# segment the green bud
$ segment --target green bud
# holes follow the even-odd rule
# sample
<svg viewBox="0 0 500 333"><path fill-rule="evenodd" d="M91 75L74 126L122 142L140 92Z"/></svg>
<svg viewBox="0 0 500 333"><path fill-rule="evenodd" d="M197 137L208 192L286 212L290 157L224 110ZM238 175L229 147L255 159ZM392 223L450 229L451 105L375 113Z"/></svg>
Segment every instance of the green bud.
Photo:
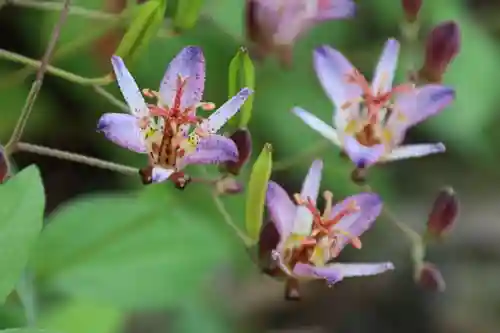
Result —
<svg viewBox="0 0 500 333"><path fill-rule="evenodd" d="M173 21L174 27L179 30L186 30L192 28L196 23L200 15L201 9L203 4L203 0L177 0L177 6Z"/></svg>
<svg viewBox="0 0 500 333"><path fill-rule="evenodd" d="M164 14L167 7L167 0L151 0L143 4L139 5L135 13L128 29L120 43L114 55L120 56L128 65L135 61L142 50L146 48L151 39L156 36L157 32L161 28L164 18Z"/></svg>
<svg viewBox="0 0 500 333"><path fill-rule="evenodd" d="M240 47L237 53L230 62L229 71L229 98L233 97L240 90L245 87L255 90L255 69L252 61L246 48ZM229 123L232 127L239 128L246 128L251 118L254 94L252 94L247 99L241 108L240 112L234 117L230 119Z"/></svg>
<svg viewBox="0 0 500 333"><path fill-rule="evenodd" d="M263 222L264 206L268 183L271 174L272 166L272 148L271 144L267 143L262 150L252 168L248 185L248 190L246 200L246 209L245 218L247 234L254 242L258 241Z"/></svg>

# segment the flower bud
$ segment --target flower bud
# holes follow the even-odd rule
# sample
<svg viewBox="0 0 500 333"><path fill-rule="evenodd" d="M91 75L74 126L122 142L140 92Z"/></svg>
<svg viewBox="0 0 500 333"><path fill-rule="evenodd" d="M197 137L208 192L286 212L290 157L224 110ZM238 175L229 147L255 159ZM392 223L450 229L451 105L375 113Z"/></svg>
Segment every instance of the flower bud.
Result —
<svg viewBox="0 0 500 333"><path fill-rule="evenodd" d="M177 189L184 190L188 184L192 181L192 178L188 175L181 171L180 171L172 173L172 174L169 178L170 181L172 181Z"/></svg>
<svg viewBox="0 0 500 333"><path fill-rule="evenodd" d="M257 245L258 253L258 265L260 270L264 273L272 277L278 277L283 275L282 270L277 266L276 262L272 257L272 252L276 247L280 241L280 237L278 232L274 223L268 220L263 226L260 233L259 238Z"/></svg>
<svg viewBox="0 0 500 333"><path fill-rule="evenodd" d="M219 180L215 183L215 186L217 194L222 195L233 194L237 194L242 192L244 187L241 183L237 182L234 178L230 177L226 177Z"/></svg>
<svg viewBox="0 0 500 333"><path fill-rule="evenodd" d="M441 190L436 197L428 218L427 225L426 238L441 239L454 225L457 219L459 212L459 202L453 189L448 187Z"/></svg>
<svg viewBox="0 0 500 333"><path fill-rule="evenodd" d="M443 292L446 288L446 284L442 275L439 269L433 264L426 262L424 262L419 271L417 277L417 284L425 290L435 292Z"/></svg>
<svg viewBox="0 0 500 333"><path fill-rule="evenodd" d="M417 20L419 12L421 8L422 4L422 0L402 0L402 5L405 16L407 21L411 23L415 22Z"/></svg>
<svg viewBox="0 0 500 333"><path fill-rule="evenodd" d="M225 164L225 169L230 173L234 175L238 175L241 169L248 160L251 154L252 150L252 143L251 134L248 129L238 129L229 137L235 143L238 150L238 161L234 162L230 161Z"/></svg>
<svg viewBox="0 0 500 333"><path fill-rule="evenodd" d="M423 65L419 72L419 77L429 82L439 83L448 66L458 53L460 49L460 33L458 25L452 21L448 21L437 26L431 31L427 38L425 56L425 60Z"/></svg>

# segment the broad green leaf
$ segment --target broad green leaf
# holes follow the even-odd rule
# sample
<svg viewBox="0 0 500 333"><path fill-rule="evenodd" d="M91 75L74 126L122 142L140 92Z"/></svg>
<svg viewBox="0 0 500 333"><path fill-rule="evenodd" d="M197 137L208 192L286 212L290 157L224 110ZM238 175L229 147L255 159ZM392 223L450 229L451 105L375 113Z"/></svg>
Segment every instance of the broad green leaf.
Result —
<svg viewBox="0 0 500 333"><path fill-rule="evenodd" d="M272 169L272 148L271 144L265 144L260 154L252 168L248 185L248 191L246 201L246 228L248 234L252 240L257 241L259 236L262 223L265 199L268 183Z"/></svg>
<svg viewBox="0 0 500 333"><path fill-rule="evenodd" d="M123 58L126 63L130 64L135 61L137 57L148 45L151 39L155 37L162 24L164 18L164 14L167 7L167 0L150 0L139 7L133 20L129 28L125 34L116 51L115 54Z"/></svg>
<svg viewBox="0 0 500 333"><path fill-rule="evenodd" d="M85 301L75 300L71 300L58 305L54 307L48 312L44 313L39 319L37 326L48 330L69 333L110 333L119 332L125 318L124 314L115 308L108 306Z"/></svg>
<svg viewBox="0 0 500 333"><path fill-rule="evenodd" d="M36 250L33 265L40 281L70 295L106 302L124 309L154 308L176 303L179 298L192 297L200 293L205 281L216 268L217 264L229 258L231 252L227 247L227 240L213 230L206 215L201 215L187 205L181 207L174 197L160 197L152 199L148 196L136 195L112 196L102 196L81 198L63 207L51 217L48 225L42 234Z"/></svg>
<svg viewBox="0 0 500 333"><path fill-rule="evenodd" d="M7 296L13 289L20 277L22 272L26 265L32 246L40 232L43 224L43 218L45 203L45 198L44 189L38 168L34 164L22 170L16 175L0 186L0 198L1 202L0 211L0 242L1 246L0 257L0 269L2 273L0 276L0 301L3 302Z"/></svg>
<svg viewBox="0 0 500 333"><path fill-rule="evenodd" d="M255 68L246 48L240 47L237 53L230 62L229 71L229 98L233 97L239 91L243 88L248 88L255 89ZM246 128L251 118L254 95L252 93L247 99L241 108L241 111L235 116L230 119L230 123L233 127L242 128Z"/></svg>
<svg viewBox="0 0 500 333"><path fill-rule="evenodd" d="M177 0L177 6L175 15L173 21L174 27L182 30L186 30L192 28L196 23L200 15L204 0Z"/></svg>

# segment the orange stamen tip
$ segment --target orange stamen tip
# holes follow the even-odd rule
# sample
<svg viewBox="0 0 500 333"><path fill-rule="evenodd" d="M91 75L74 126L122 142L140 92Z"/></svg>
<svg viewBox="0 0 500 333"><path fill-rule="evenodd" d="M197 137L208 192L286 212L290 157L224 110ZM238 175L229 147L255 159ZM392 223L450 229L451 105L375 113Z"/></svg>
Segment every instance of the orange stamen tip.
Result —
<svg viewBox="0 0 500 333"><path fill-rule="evenodd" d="M333 199L333 193L330 191L324 191L323 193L323 197L325 200L329 200Z"/></svg>
<svg viewBox="0 0 500 333"><path fill-rule="evenodd" d="M362 243L360 239L358 238L360 237L354 237L356 238L352 238L351 241L352 246L356 248L357 249L361 249L362 247Z"/></svg>
<svg viewBox="0 0 500 333"><path fill-rule="evenodd" d="M204 102L200 104L202 105L201 106L202 110L207 111L211 111L215 109L216 107L217 106L213 103L209 102Z"/></svg>
<svg viewBox="0 0 500 333"><path fill-rule="evenodd" d="M296 200L297 205L304 205L304 201L300 196L300 194L296 193L293 195L295 202Z"/></svg>

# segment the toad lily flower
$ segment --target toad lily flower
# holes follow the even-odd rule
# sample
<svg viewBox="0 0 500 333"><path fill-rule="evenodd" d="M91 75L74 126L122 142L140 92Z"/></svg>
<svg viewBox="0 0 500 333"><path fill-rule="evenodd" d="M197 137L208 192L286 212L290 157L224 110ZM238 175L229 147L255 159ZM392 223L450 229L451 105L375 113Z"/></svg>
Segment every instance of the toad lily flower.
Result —
<svg viewBox="0 0 500 333"><path fill-rule="evenodd" d="M290 65L291 49L294 43L299 36L314 25L323 21L337 19L352 17L355 11L355 2L350 0L247 0L246 4L246 21L248 38L257 45L261 54L264 55L273 51L278 51L281 61Z"/></svg>
<svg viewBox="0 0 500 333"><path fill-rule="evenodd" d="M239 109L246 99L253 92L249 89L245 88L219 108L207 118L196 117L196 111L198 107L208 110L214 108L213 104L201 102L204 87L205 67L203 52L197 47L186 47L173 59L167 69L158 92L146 90L144 95L157 97L157 105L147 104L132 76L120 57L112 56L112 63L119 87L130 109L130 114L106 113L99 119L98 128L109 140L123 147L138 153L147 154L149 159L149 166L140 172L146 178L145 182L161 182L190 164L210 164L238 160L238 149L231 139L215 134Z"/></svg>
<svg viewBox="0 0 500 333"><path fill-rule="evenodd" d="M394 268L391 262L375 263L355 263L351 264L329 263L332 259L337 257L342 249L349 243L357 248L361 248L359 237L370 228L381 211L383 205L378 195L370 193L363 193L351 196L336 205L332 205L332 195L329 191L324 193L326 203L325 210L322 215L316 208L315 203L320 187L321 173L323 165L321 160L315 160L312 165L303 184L301 193L295 196L296 205L292 201L283 188L274 182L269 182L266 198L266 206L279 234L280 239L273 255L282 271L288 276L288 281L296 284L299 279L324 279L331 285L347 277L375 275Z"/></svg>
<svg viewBox="0 0 500 333"><path fill-rule="evenodd" d="M390 38L386 43L375 72L371 87L366 80L340 52L327 46L319 47L314 54L314 64L316 72L325 91L336 107L333 118L334 128L319 119L310 113L300 108L294 108L293 112L310 126L336 145L342 148L357 167L361 169L377 163L444 152L445 148L442 143L426 144L401 145L407 129L438 113L454 100L456 92L451 88L436 84L423 85L417 88L412 85L403 85L392 87L399 50L399 42Z"/></svg>

